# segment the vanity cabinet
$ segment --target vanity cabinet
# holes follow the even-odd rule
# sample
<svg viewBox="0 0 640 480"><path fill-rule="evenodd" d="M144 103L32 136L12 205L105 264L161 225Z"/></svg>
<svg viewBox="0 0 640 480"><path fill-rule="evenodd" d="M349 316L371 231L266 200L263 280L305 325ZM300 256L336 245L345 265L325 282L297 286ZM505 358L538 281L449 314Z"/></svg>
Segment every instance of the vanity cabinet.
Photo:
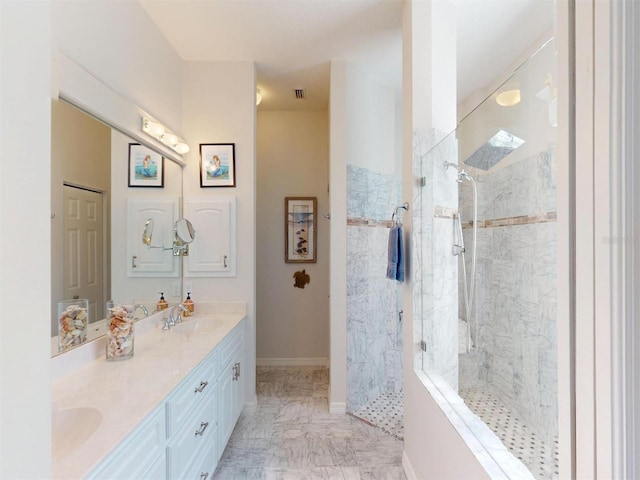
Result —
<svg viewBox="0 0 640 480"><path fill-rule="evenodd" d="M244 405L244 385L242 367L245 349L244 319L208 354L144 421L91 472L87 478L94 479L134 478L139 479L187 479L202 480L211 479L222 454Z"/></svg>
<svg viewBox="0 0 640 480"><path fill-rule="evenodd" d="M185 277L230 277L236 275L236 204L235 197L225 198L221 197L214 200L201 198L194 198L186 199L184 205L184 215L191 221L196 232L195 239L189 246L189 255L183 258L185 271L184 272Z"/></svg>
<svg viewBox="0 0 640 480"><path fill-rule="evenodd" d="M130 478L154 480L160 478L165 478L166 472L166 464L165 447L166 443L165 412L164 406L160 406L151 413L134 432L133 432L114 450L85 478L92 479L119 479Z"/></svg>
<svg viewBox="0 0 640 480"><path fill-rule="evenodd" d="M219 395L218 416L220 420L218 428L219 432L219 443L220 447L217 458L221 456L232 432L244 404L244 388L241 380L244 350L244 339L242 330L237 329L226 338L220 349L220 362L221 366L219 380Z"/></svg>
<svg viewBox="0 0 640 480"><path fill-rule="evenodd" d="M167 479L200 478L200 475L211 476L216 466L217 458L213 457L213 461L207 461L211 451L218 452L218 419L216 406L218 402L217 369L218 348L216 349L176 388L166 401L167 449Z"/></svg>

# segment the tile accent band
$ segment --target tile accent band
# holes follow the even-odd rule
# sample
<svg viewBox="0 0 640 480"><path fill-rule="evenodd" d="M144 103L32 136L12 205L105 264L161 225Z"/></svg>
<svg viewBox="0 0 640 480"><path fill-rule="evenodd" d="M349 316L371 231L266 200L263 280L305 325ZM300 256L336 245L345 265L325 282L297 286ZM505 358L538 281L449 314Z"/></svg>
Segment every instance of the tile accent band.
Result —
<svg viewBox="0 0 640 480"><path fill-rule="evenodd" d="M385 228L390 228L394 226L396 222L389 220L379 220L363 218L357 218L347 217L347 225L350 226L378 227Z"/></svg>
<svg viewBox="0 0 640 480"><path fill-rule="evenodd" d="M556 222L557 218L557 212L553 211L554 212L547 212L542 214L507 217L495 219L478 221L478 228L485 228L532 224ZM472 227L473 222L463 222L462 227L464 229Z"/></svg>

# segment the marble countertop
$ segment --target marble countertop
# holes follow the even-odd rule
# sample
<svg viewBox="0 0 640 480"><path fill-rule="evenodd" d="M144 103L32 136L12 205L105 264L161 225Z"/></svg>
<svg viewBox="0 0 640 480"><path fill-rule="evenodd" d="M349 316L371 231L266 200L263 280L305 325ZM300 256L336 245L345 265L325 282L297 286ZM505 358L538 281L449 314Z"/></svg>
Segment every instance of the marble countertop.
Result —
<svg viewBox="0 0 640 480"><path fill-rule="evenodd" d="M221 309L204 308L192 316L184 319L184 323L168 331L162 331L162 315L154 315L136 324L135 348L133 357L124 361L107 362L103 354L98 358L73 366L69 373L54 380L52 384L53 415L55 419L55 411L73 408L91 407L101 412L102 418L99 427L86 441L72 451L55 453L52 464L52 478L82 478L96 465L138 425L165 400L167 396L226 336L246 315L243 304L240 308L227 306ZM53 430L53 438L62 433Z"/></svg>

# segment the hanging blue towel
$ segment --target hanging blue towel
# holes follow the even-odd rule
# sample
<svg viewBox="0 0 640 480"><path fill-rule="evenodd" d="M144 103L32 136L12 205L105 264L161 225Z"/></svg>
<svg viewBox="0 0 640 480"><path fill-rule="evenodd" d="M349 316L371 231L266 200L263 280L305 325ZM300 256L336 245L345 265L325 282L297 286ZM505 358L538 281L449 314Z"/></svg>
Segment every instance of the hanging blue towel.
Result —
<svg viewBox="0 0 640 480"><path fill-rule="evenodd" d="M404 259L402 227L398 225L392 227L389 234L388 249L388 257L387 278L401 282L403 282L405 274Z"/></svg>

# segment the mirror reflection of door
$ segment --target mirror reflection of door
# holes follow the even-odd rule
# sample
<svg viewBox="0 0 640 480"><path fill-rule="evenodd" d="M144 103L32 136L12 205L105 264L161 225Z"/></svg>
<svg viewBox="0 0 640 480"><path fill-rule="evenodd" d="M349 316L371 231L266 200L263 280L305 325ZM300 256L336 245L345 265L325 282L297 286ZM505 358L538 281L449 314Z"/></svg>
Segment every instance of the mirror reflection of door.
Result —
<svg viewBox="0 0 640 480"><path fill-rule="evenodd" d="M104 289L104 238L103 197L102 193L76 187L64 185L64 217L63 222L64 236L63 293L64 299L85 298L89 300L89 324L104 317L105 294Z"/></svg>

